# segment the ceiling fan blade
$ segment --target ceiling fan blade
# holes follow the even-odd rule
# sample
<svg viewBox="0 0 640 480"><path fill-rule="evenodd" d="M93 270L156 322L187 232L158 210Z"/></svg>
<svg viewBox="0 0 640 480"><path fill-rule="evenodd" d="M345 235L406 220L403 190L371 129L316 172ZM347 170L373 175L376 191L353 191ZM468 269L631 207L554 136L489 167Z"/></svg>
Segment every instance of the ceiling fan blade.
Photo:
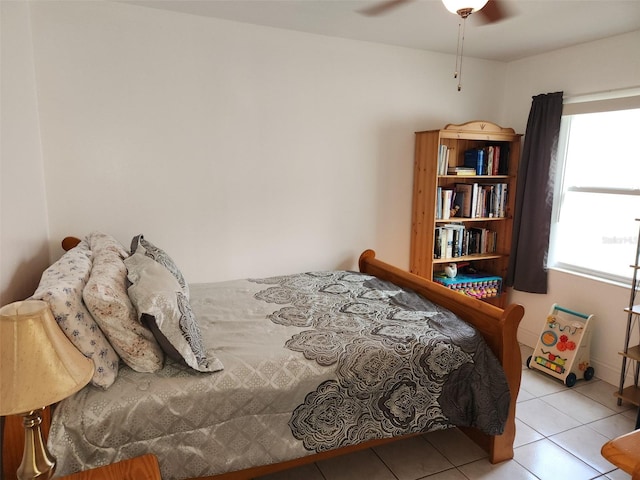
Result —
<svg viewBox="0 0 640 480"><path fill-rule="evenodd" d="M499 0L489 0L485 6L474 14L482 24L487 24L499 22L508 18L512 15L511 14L505 4L506 3Z"/></svg>
<svg viewBox="0 0 640 480"><path fill-rule="evenodd" d="M366 8L359 10L360 13L370 16L374 16L386 13L391 10L404 4L414 0L387 0L378 3Z"/></svg>

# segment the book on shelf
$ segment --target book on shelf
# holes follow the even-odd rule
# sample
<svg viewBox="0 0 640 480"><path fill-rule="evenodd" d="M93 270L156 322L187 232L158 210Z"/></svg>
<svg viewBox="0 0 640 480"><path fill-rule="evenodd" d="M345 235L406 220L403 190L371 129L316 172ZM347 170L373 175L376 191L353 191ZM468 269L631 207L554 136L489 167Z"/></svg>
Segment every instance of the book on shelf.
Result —
<svg viewBox="0 0 640 480"><path fill-rule="evenodd" d="M446 225L440 226L435 229L439 231L437 235L439 239L438 245L435 245L434 252L434 258L455 258L464 255L464 241L465 227L461 224L450 223ZM439 257L435 255L439 253Z"/></svg>
<svg viewBox="0 0 640 480"><path fill-rule="evenodd" d="M501 163L506 166L506 160L502 156L502 149L504 148L500 145L490 145L484 148L485 152L486 159L487 165L486 174L495 176L501 174Z"/></svg>
<svg viewBox="0 0 640 480"><path fill-rule="evenodd" d="M435 216L436 220L446 220L458 217L465 217L469 218L471 214L471 202L473 193L469 186L457 188L437 187L436 197Z"/></svg>
<svg viewBox="0 0 640 480"><path fill-rule="evenodd" d="M486 160L486 174L489 175L493 175L494 155L494 145L490 145L484 148Z"/></svg>
<svg viewBox="0 0 640 480"><path fill-rule="evenodd" d="M453 192L453 198L451 212L451 217L463 217L463 212L465 201L465 193L455 189Z"/></svg>
<svg viewBox="0 0 640 480"><path fill-rule="evenodd" d="M478 254L488 254L495 253L497 249L497 232L491 230L486 228L476 227L467 228L464 224L458 223L447 223L449 224L436 226L434 232L434 259L451 259L464 256Z"/></svg>
<svg viewBox="0 0 640 480"><path fill-rule="evenodd" d="M464 151L464 166L470 168L474 168L476 171L476 175L486 175L485 149L481 148L475 148Z"/></svg>
<svg viewBox="0 0 640 480"><path fill-rule="evenodd" d="M480 199L478 212L478 216L482 218L493 218L498 216L496 208L497 204L495 196L496 184L489 184L487 185L483 185L480 192Z"/></svg>
<svg viewBox="0 0 640 480"><path fill-rule="evenodd" d="M491 168L487 168L487 174L496 176L499 175L507 175L508 171L509 143L505 143L503 144L496 144L485 147L490 158Z"/></svg>
<svg viewBox="0 0 640 480"><path fill-rule="evenodd" d="M478 183L474 183L472 186L472 197L471 206L470 217L472 218L476 218L477 216L478 202L479 191L479 187L480 187Z"/></svg>
<svg viewBox="0 0 640 480"><path fill-rule="evenodd" d="M445 145L440 145L438 155L438 162L437 175L447 175L448 169L449 168L450 148Z"/></svg>
<svg viewBox="0 0 640 480"><path fill-rule="evenodd" d="M435 214L436 220L448 220L454 218L505 218L507 213L506 206L508 198L507 193L507 183L458 183L447 186L437 186L436 191Z"/></svg>
<svg viewBox="0 0 640 480"><path fill-rule="evenodd" d="M497 242L497 232L484 228L474 227L469 229L469 233L470 237L469 242L469 254L490 254L496 252Z"/></svg>
<svg viewBox="0 0 640 480"><path fill-rule="evenodd" d="M502 183L498 184L498 188L497 199L498 205L497 209L498 213L498 217L503 218L507 216L507 209L506 207L508 199L508 183Z"/></svg>
<svg viewBox="0 0 640 480"><path fill-rule="evenodd" d="M478 183L468 184L459 183L455 184L454 203L460 206L457 215L466 218L504 218L506 215L507 187L507 183L496 183L484 184ZM463 198L455 199L459 194Z"/></svg>
<svg viewBox="0 0 640 480"><path fill-rule="evenodd" d="M476 169L472 167L458 166L451 166L453 167L449 167L447 171L447 175L468 176L473 176L477 175L476 173Z"/></svg>
<svg viewBox="0 0 640 480"><path fill-rule="evenodd" d="M460 206L460 216L466 218L471 218L471 207L473 195L473 186L474 185L470 184L459 183L455 185L456 197L461 196L457 201Z"/></svg>
<svg viewBox="0 0 640 480"><path fill-rule="evenodd" d="M439 218L445 219L449 219L451 215L451 212L453 204L454 194L454 190L449 188L443 188L441 191L442 204L441 205L441 217Z"/></svg>
<svg viewBox="0 0 640 480"><path fill-rule="evenodd" d="M485 186L485 203L484 207L485 211L485 217L494 218L504 218L506 215L507 187L507 183L498 183Z"/></svg>
<svg viewBox="0 0 640 480"><path fill-rule="evenodd" d="M443 252L444 256L443 258L453 258L453 229L447 227L446 225L443 230L444 234L444 248Z"/></svg>
<svg viewBox="0 0 640 480"><path fill-rule="evenodd" d="M509 149L510 145L508 142L500 145L500 151L498 152L499 156L499 164L496 173L498 175L508 175L509 155Z"/></svg>
<svg viewBox="0 0 640 480"><path fill-rule="evenodd" d="M466 150L464 153L464 167L475 170L476 175L486 175L491 176L504 175L508 175L509 143L503 144L495 144ZM456 173L449 173L452 175L458 174Z"/></svg>
<svg viewBox="0 0 640 480"><path fill-rule="evenodd" d="M501 147L500 145L496 145L494 146L493 147L493 157L491 175L498 175L500 170L500 155Z"/></svg>
<svg viewBox="0 0 640 480"><path fill-rule="evenodd" d="M437 226L435 229L434 246L434 258L436 259L445 258L446 252L446 244L447 242L446 233L443 226Z"/></svg>
<svg viewBox="0 0 640 480"><path fill-rule="evenodd" d="M453 254L453 231L445 226L436 226L434 234L434 259L448 258L452 258Z"/></svg>
<svg viewBox="0 0 640 480"><path fill-rule="evenodd" d="M453 231L452 250L452 257L454 258L459 257L465 254L464 243L465 229L464 225L460 224L450 224L446 226Z"/></svg>

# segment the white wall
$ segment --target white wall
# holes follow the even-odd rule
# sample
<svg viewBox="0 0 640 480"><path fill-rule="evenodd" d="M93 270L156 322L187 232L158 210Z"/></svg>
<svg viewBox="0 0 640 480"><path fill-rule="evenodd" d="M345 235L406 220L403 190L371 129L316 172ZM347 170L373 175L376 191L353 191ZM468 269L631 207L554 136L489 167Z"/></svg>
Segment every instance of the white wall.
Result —
<svg viewBox="0 0 640 480"><path fill-rule="evenodd" d="M510 63L507 72L507 85L505 97L506 123L524 133L531 102L531 97L541 93L564 91L565 96L571 96L640 86L640 56L637 51L640 41L640 31L549 53ZM629 297L628 289L602 282L557 271L549 270L549 294L541 295L513 292L511 299L526 306L526 312L519 331L519 338L523 343L534 346L542 329L546 317L552 304L556 303L569 308L596 315L593 332L591 359L598 377L617 386L622 358L617 354L623 347L626 318L623 309L627 304ZM588 234L588 225L584 233ZM629 138L621 141L629 142Z"/></svg>
<svg viewBox="0 0 640 480"><path fill-rule="evenodd" d="M483 118L524 132L532 95L560 90L572 95L638 85L640 74L636 49L640 41L638 32L507 64L465 59L465 87L459 94L451 74L454 58L450 56L234 23L114 3L92 2L37 2L0 2L2 18L2 192L0 260L2 303L29 295L45 264L43 243L48 240L54 259L59 253L59 239L66 234L84 235L94 228L111 232L124 243L140 231L172 255L191 282L273 274L317 268L352 267L362 248L376 248L380 257L402 267L408 266L413 146L413 131ZM534 344L551 303L597 314L592 357L598 375L616 384L627 291L621 288L551 271L549 295L514 294L512 299L528 309L519 334L525 343ZM42 183L40 137L47 189ZM51 234L47 235L47 213Z"/></svg>
<svg viewBox="0 0 640 480"><path fill-rule="evenodd" d="M498 121L506 66L500 63L466 59L464 92L457 92L453 72L455 57L439 54L223 21L111 2L40 2L32 4L35 55L52 245L55 252L60 238L68 234L83 235L96 228L110 232L126 244L139 232L172 255L191 282L276 274L310 269L353 268L361 250L374 247L382 259L408 268L414 132L479 118Z"/></svg>
<svg viewBox="0 0 640 480"><path fill-rule="evenodd" d="M42 271L47 267L49 259L47 217L45 198L43 169L40 144L31 34L28 3L3 0L0 4L0 51L1 65L0 82L1 86L0 107L2 120L0 130L0 305L23 299L30 295L37 286Z"/></svg>

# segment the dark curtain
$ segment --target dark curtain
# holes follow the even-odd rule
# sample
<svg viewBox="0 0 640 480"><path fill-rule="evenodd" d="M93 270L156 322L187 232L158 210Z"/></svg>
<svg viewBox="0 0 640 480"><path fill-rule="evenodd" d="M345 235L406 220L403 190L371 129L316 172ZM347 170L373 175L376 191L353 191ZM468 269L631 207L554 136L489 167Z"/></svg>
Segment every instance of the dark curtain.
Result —
<svg viewBox="0 0 640 480"><path fill-rule="evenodd" d="M548 253L556 154L562 111L562 101L563 91L554 93L536 95L533 99L525 133L524 144L518 174L513 230L512 248L506 282L510 286L517 290L534 293L547 293L547 275L546 262Z"/></svg>

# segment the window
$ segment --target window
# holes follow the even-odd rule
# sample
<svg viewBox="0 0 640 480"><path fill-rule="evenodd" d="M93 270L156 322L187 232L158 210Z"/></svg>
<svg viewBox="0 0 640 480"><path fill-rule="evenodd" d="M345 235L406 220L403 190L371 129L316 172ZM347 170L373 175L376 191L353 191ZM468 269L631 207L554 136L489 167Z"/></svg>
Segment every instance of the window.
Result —
<svg viewBox="0 0 640 480"><path fill-rule="evenodd" d="M565 104L561 125L551 233L549 266L556 267L605 279L628 283L633 273L629 265L634 262L639 224L634 220L640 217L640 96L571 104Z"/></svg>

